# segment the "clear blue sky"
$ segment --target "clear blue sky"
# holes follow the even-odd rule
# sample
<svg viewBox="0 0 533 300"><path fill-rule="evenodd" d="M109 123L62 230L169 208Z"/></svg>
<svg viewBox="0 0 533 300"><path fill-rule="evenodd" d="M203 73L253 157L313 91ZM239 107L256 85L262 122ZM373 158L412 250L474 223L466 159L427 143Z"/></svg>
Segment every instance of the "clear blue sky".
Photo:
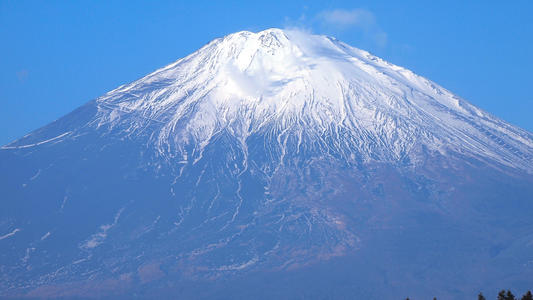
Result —
<svg viewBox="0 0 533 300"><path fill-rule="evenodd" d="M533 132L533 1L286 1L95 1L4 1L0 2L0 145L5 144L56 119L88 101L120 85L134 80L194 51L214 38L242 30L257 31L272 27L299 27L321 34L332 35L352 45L369 51L391 62L405 67L434 81L476 105L518 126Z"/></svg>

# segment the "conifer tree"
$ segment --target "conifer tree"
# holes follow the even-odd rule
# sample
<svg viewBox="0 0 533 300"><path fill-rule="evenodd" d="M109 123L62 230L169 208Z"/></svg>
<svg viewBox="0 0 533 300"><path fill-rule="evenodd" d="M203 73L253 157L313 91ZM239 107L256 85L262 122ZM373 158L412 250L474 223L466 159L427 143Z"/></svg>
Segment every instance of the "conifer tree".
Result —
<svg viewBox="0 0 533 300"><path fill-rule="evenodd" d="M506 300L516 300L515 296L514 296L510 290L508 290L506 294Z"/></svg>
<svg viewBox="0 0 533 300"><path fill-rule="evenodd" d="M486 300L486 299L481 292L480 292L478 296L478 300Z"/></svg>
<svg viewBox="0 0 533 300"><path fill-rule="evenodd" d="M533 300L533 296L531 292L532 291L528 291L521 299L522 300Z"/></svg>
<svg viewBox="0 0 533 300"><path fill-rule="evenodd" d="M507 300L505 292L505 290L501 290L498 294L498 296L497 300Z"/></svg>

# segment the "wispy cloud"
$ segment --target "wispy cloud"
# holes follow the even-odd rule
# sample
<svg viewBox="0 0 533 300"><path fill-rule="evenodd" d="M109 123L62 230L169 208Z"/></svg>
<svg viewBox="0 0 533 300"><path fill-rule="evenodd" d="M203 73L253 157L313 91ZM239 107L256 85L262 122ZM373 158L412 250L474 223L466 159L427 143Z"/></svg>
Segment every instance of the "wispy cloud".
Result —
<svg viewBox="0 0 533 300"><path fill-rule="evenodd" d="M323 34L341 35L349 33L354 37L358 37L363 42L369 42L378 47L381 48L386 47L388 38L387 33L379 26L377 18L375 14L368 10L360 8L352 9L337 9L323 10L318 12L310 13L307 7L304 7L301 14L296 18L285 17L284 24L285 28Z"/></svg>
<svg viewBox="0 0 533 300"><path fill-rule="evenodd" d="M316 16L316 18L322 27L325 27L331 30L341 31L354 30L361 32L365 38L370 39L380 47L384 47L387 42L387 35L378 24L376 16L370 11L365 9L358 8L356 9L340 9L326 10L319 12Z"/></svg>
<svg viewBox="0 0 533 300"><path fill-rule="evenodd" d="M373 13L367 10L363 9L343 10L345 9L337 9L333 10L328 10L320 12L317 16L321 21L329 25L345 28L354 27L358 27L364 29L368 29L376 25L376 19Z"/></svg>

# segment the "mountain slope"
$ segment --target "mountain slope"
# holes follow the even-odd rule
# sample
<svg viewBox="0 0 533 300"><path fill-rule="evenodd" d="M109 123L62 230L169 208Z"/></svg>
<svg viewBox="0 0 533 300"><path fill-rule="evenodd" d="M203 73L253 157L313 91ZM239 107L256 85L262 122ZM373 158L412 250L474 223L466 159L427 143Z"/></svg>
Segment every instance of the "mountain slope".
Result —
<svg viewBox="0 0 533 300"><path fill-rule="evenodd" d="M228 280L227 297L257 297L252 287L284 288L286 298L306 295L308 282L322 282L322 273L333 274L340 270L347 284L340 287L337 297L359 296L392 297L411 291L422 297L441 295L462 299L482 288L497 289L496 282L525 289L533 276L532 254L533 224L528 214L533 208L533 135L486 113L430 81L334 39L299 32L270 29L258 33L240 32L213 41L196 52L132 83L120 87L92 101L68 115L0 149L0 177L6 208L0 214L1 279L0 292L6 295L94 296L127 295L149 291L169 298L177 288L190 297L216 297L222 280ZM317 296L338 284L325 280L314 288ZM268 275L278 278L297 278L292 289Z"/></svg>

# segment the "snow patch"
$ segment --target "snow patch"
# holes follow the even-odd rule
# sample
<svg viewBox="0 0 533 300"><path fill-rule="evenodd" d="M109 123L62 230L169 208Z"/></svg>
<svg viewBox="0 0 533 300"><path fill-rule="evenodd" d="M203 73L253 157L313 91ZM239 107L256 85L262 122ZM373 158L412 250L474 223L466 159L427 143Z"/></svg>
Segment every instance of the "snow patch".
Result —
<svg viewBox="0 0 533 300"><path fill-rule="evenodd" d="M36 143L19 146L6 146L0 147L0 149L22 149L36 146L44 144L50 142L54 141L63 137L71 133L71 131L69 131L52 138Z"/></svg>
<svg viewBox="0 0 533 300"><path fill-rule="evenodd" d="M51 232L48 232L44 234L40 239L42 241L43 241L48 238L51 234Z"/></svg>
<svg viewBox="0 0 533 300"><path fill-rule="evenodd" d="M30 181L32 181L36 179L40 174L41 173L41 169L39 169L35 175L30 178Z"/></svg>
<svg viewBox="0 0 533 300"><path fill-rule="evenodd" d="M80 248L85 249L91 249L97 247L104 242L104 241L107 237L107 235L108 231L116 225L124 209L125 208L121 208L115 215L113 223L109 224L102 225L100 226L100 230L99 232L94 234L84 243L80 246Z"/></svg>
<svg viewBox="0 0 533 300"><path fill-rule="evenodd" d="M248 261L244 262L240 264L225 265L217 268L216 270L221 271L226 271L241 270L251 266L258 262L260 260L256 257L254 257L254 258Z"/></svg>
<svg viewBox="0 0 533 300"><path fill-rule="evenodd" d="M17 228L15 229L11 232L4 235L0 236L0 240L2 240L10 237L15 235L18 232L22 230L18 228Z"/></svg>

